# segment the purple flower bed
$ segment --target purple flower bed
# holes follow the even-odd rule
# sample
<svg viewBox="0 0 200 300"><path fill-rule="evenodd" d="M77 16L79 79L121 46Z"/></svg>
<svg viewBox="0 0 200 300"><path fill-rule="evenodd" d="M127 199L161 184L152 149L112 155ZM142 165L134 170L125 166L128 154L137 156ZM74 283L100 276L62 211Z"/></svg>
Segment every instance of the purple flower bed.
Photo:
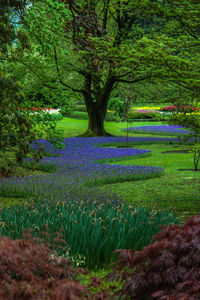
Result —
<svg viewBox="0 0 200 300"><path fill-rule="evenodd" d="M189 133L191 132L187 130L183 130L184 128L184 127L177 125L156 125L154 126L144 126L132 127L128 128L128 131L144 131L151 132L168 133ZM125 130L127 129L123 129L121 130Z"/></svg>
<svg viewBox="0 0 200 300"><path fill-rule="evenodd" d="M41 160L42 163L49 164L56 164L57 170L54 174L34 176L29 176L21 178L9 178L0 180L0 189L5 188L11 191L13 190L22 191L34 196L35 195L47 201L52 200L85 200L96 201L100 202L105 201L113 201L117 203L121 200L116 195L102 194L93 186L88 187L88 185L97 185L101 183L119 182L124 180L145 179L159 176L163 173L163 169L158 167L153 166L149 167L145 166L131 166L111 165L104 163L99 163L98 161L105 159L133 156L150 152L146 150L101 147L97 147L99 144L115 142L125 142L125 137L117 137L83 138L68 138L64 140L65 148L62 150L54 150L53 146L45 140L36 141L40 144L44 144L46 152L61 154L59 157L46 157ZM140 138L130 138L131 142L156 140L152 138L146 139ZM36 149L40 146L37 143L31 146ZM169 140L162 138L157 140Z"/></svg>

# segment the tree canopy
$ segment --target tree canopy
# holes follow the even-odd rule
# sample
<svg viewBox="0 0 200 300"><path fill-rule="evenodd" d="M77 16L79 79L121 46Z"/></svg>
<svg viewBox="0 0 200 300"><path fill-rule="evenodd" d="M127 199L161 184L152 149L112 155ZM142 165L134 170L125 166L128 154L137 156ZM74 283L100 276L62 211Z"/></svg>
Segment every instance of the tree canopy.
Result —
<svg viewBox="0 0 200 300"><path fill-rule="evenodd" d="M143 82L162 83L168 82L190 92L195 98L199 93L199 48L200 24L199 20L200 4L195 0L159 0L155 1L145 0L102 0L98 1L92 0L73 0L50 0L42 1L38 0L33 6L28 7L23 28L19 32L19 42L15 54L18 58L20 52L22 59L18 59L28 71L33 73L43 86L53 89L62 88L82 95L85 103L89 118L88 130L85 135L92 136L106 135L103 124L109 99L112 92L120 83L129 84L133 90L136 85Z"/></svg>

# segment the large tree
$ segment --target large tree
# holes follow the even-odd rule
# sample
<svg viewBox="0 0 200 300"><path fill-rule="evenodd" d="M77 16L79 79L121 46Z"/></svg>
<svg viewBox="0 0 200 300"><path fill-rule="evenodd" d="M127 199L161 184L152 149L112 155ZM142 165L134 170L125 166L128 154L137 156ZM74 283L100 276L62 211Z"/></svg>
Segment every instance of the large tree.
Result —
<svg viewBox="0 0 200 300"><path fill-rule="evenodd" d="M28 9L26 21L29 37L34 38L34 43L38 44L37 53L43 55L44 62L50 58L54 60L54 65L50 63L52 75L48 77L35 70L34 71L44 85L52 89L57 88L59 83L64 88L82 94L87 110L89 118L87 136L97 136L108 135L104 129L104 121L110 96L112 92L119 83L131 84L133 90L135 84L150 81L155 83L161 80L167 80L195 93L199 90L199 64L200 60L199 51L199 20L200 4L195 0L114 0L60 0L54 1L50 0L42 1L38 0L34 6Z"/></svg>

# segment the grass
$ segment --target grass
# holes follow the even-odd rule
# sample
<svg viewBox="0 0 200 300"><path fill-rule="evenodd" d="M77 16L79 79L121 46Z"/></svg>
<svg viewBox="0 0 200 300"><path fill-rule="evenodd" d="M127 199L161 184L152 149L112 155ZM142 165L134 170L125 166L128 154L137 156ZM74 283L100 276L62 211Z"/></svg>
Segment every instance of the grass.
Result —
<svg viewBox="0 0 200 300"><path fill-rule="evenodd" d="M59 129L63 129L63 133L65 137L70 137L77 136L82 134L87 130L88 122L87 120L74 118L64 117L58 124L57 128ZM126 128L126 122L122 122L118 123L114 122L105 122L105 128L110 134L118 136L126 136L126 132L124 132L120 129ZM155 122L147 121L143 122L133 122L129 123L129 127L134 126L155 125ZM141 136L141 134L139 133L129 133L129 136ZM161 125L164 123L162 122L156 122L156 125ZM146 133L142 135L145 136L151 136L147 133ZM81 114L85 114L87 113L83 113Z"/></svg>
<svg viewBox="0 0 200 300"><path fill-rule="evenodd" d="M108 163L114 164L129 165L144 165L149 166L153 165L165 168L165 174L159 178L155 178L142 181L134 181L117 184L110 184L107 186L100 187L100 189L104 189L108 188L113 192L115 192L126 200L128 203L133 204L134 202L141 201L146 206L160 208L175 208L179 215L185 212L189 215L197 214L199 212L200 202L200 192L199 188L200 176L200 172L195 172L189 169L194 168L193 163L193 157L192 153L162 153L168 151L184 150L192 148L190 146L172 145L162 144L156 145L150 144L152 145L145 145L146 150L152 150L152 156L135 157L132 159L121 161L113 161ZM144 148L144 145L137 145L138 150ZM183 171L179 171L179 169L187 169Z"/></svg>
<svg viewBox="0 0 200 300"><path fill-rule="evenodd" d="M86 120L78 120L75 118L71 118L65 117L59 122L57 128L59 129L63 129L63 135L66 137L71 137L79 135L83 133L87 130L87 125L88 121Z"/></svg>

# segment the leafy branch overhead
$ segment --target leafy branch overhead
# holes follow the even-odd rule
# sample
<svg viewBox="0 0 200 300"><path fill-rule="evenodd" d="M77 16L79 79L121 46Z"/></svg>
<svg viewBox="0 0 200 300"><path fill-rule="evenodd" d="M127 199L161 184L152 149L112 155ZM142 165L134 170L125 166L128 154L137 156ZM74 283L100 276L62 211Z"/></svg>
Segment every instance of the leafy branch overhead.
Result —
<svg viewBox="0 0 200 300"><path fill-rule="evenodd" d="M49 0L45 1L38 1L27 9L24 25L20 31L22 36L26 36L26 49L23 43L19 44L16 52L23 54L21 62L29 72L34 72L36 76L44 86L53 89L61 87L65 90L71 90L82 95L88 112L89 121L87 134L98 135L105 135L106 133L103 127L103 122L105 118L107 105L112 92L116 87L118 83L130 84L134 90L135 85L141 82L168 82L195 93L199 93L199 51L200 47L199 40L199 14L200 6L195 0L179 1L154 1L146 0L136 1L118 0L90 1L74 1L68 0L56 1Z"/></svg>

